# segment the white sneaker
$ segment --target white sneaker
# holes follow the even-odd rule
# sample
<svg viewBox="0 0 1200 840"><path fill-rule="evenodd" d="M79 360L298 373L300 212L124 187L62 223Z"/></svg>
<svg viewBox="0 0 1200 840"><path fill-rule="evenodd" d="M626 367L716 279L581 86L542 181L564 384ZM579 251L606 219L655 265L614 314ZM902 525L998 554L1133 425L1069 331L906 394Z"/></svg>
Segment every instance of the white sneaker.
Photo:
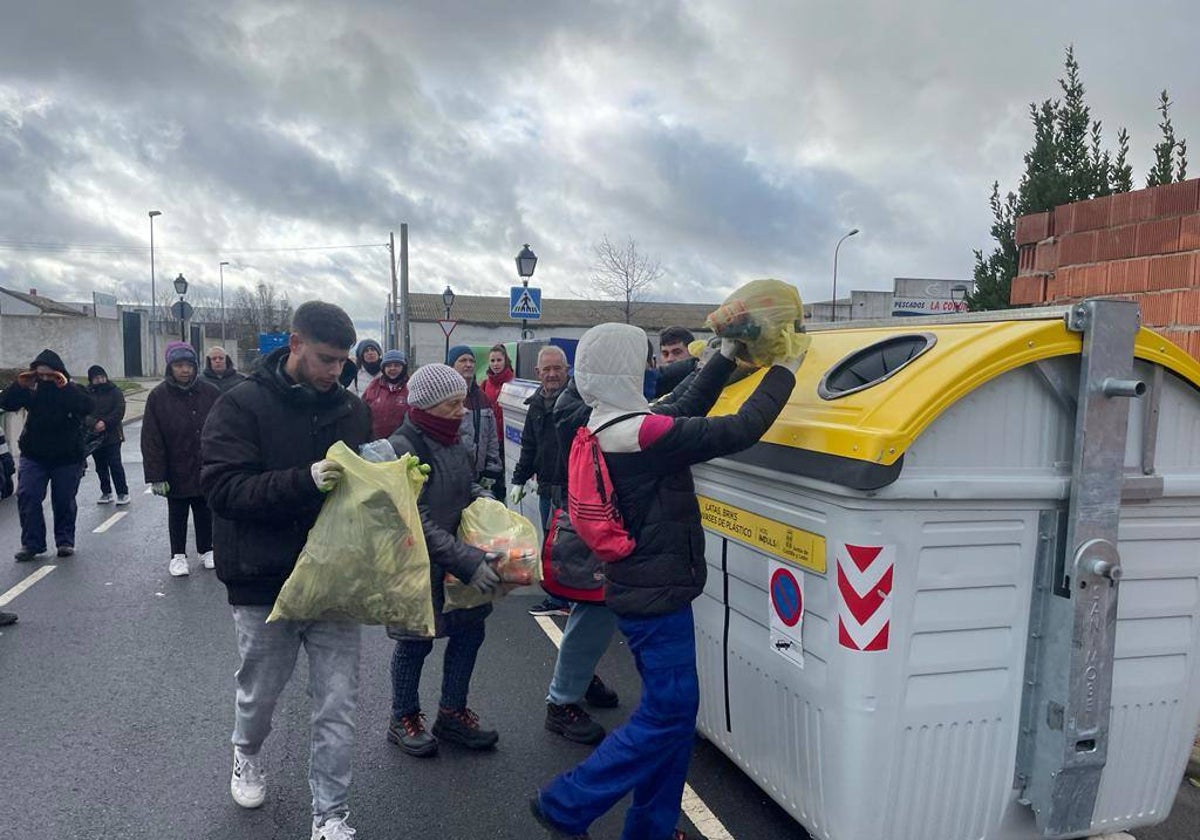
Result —
<svg viewBox="0 0 1200 840"><path fill-rule="evenodd" d="M130 496L127 494L118 494L116 501L116 505L126 505L130 504Z"/></svg>
<svg viewBox="0 0 1200 840"><path fill-rule="evenodd" d="M214 556L212 550L203 553L200 558L203 568L211 570L215 568Z"/></svg>
<svg viewBox="0 0 1200 840"><path fill-rule="evenodd" d="M356 835L356 831L347 824L348 814L340 817L331 817L322 826L318 826L315 821L312 829L311 840L351 840Z"/></svg>
<svg viewBox="0 0 1200 840"><path fill-rule="evenodd" d="M243 754L239 748L235 747L233 768L230 784L231 796L239 806L249 809L260 807L265 799L266 790L264 774L258 762L257 757Z"/></svg>
<svg viewBox="0 0 1200 840"><path fill-rule="evenodd" d="M169 574L176 577L183 576L187 576L189 573L187 558L186 554L174 554L169 564Z"/></svg>
<svg viewBox="0 0 1200 840"><path fill-rule="evenodd" d="M98 498L96 503L101 505L105 504L109 504L113 502L113 497L111 493L105 493Z"/></svg>

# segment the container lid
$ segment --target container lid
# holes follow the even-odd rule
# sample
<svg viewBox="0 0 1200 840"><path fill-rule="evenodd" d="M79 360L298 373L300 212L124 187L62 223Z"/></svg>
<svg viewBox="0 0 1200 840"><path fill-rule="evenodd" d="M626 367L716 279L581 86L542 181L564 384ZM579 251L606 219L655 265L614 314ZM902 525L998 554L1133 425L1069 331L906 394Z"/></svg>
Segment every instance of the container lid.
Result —
<svg viewBox="0 0 1200 840"><path fill-rule="evenodd" d="M976 316L953 321L927 318L873 324L811 331L813 342L797 375L797 384L783 412L762 440L822 457L829 456L887 467L895 465L912 443L942 412L987 382L1020 366L1055 357L1081 354L1082 334L1068 330L1062 318L1050 311L1038 318L1020 317L984 320ZM1200 388L1200 363L1168 340L1146 328L1139 329L1135 345L1135 357L1159 365ZM710 413L714 416L735 413L764 375L760 371L726 388Z"/></svg>

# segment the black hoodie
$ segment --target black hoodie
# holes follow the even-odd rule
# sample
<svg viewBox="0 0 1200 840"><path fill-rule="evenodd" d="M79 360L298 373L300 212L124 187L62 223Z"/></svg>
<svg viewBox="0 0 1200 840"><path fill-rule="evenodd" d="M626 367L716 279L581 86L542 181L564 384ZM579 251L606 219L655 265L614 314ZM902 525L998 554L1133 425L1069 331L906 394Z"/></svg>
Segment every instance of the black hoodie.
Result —
<svg viewBox="0 0 1200 840"><path fill-rule="evenodd" d="M27 410L25 425L18 442L20 455L47 466L60 466L83 461L84 420L93 407L93 400L86 390L69 380L62 388L56 387L51 383L39 383L34 390L15 383L0 395L0 409L7 411ZM44 349L30 366L31 370L40 365L46 365L69 379L69 375L60 357L52 350Z"/></svg>
<svg viewBox="0 0 1200 840"><path fill-rule="evenodd" d="M214 540L217 576L226 584L229 604L270 606L292 570L325 498L311 479L310 465L323 458L331 444L341 439L355 451L370 438L370 419L366 405L338 386L323 394L291 380L284 369L290 350L284 346L267 355L242 384L223 395L211 409L201 436L201 487L214 514Z"/></svg>

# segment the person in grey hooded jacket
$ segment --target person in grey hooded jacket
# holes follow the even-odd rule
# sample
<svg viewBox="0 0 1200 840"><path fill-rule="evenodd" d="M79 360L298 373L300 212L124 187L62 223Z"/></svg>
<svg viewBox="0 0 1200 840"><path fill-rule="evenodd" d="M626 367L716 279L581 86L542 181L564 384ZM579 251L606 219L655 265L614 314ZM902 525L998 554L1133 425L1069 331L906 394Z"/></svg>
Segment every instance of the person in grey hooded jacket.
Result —
<svg viewBox="0 0 1200 840"><path fill-rule="evenodd" d="M425 757L435 754L439 738L473 749L490 749L498 742L498 733L481 728L474 712L467 705L468 689L476 658L485 636L484 620L492 611L491 604L444 612L446 573L486 594L499 585L499 576L492 567L495 557L458 539L457 534L463 511L477 498L490 496L477 482L475 469L467 450L458 442L467 389L463 377L447 365L433 364L419 368L409 381L409 409L403 424L389 439L397 455L412 453L431 469L417 502L430 559L431 589L438 636L447 636L439 710L431 733L425 731L419 696L419 685L423 662L432 649L433 639L407 637L389 629L397 642L392 661L393 706L387 739L412 756Z"/></svg>

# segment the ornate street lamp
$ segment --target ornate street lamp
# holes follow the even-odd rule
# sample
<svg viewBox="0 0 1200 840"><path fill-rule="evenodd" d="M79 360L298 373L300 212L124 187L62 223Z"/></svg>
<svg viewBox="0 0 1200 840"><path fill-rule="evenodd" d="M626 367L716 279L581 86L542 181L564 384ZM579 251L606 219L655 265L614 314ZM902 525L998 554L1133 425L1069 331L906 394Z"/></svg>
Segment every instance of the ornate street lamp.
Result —
<svg viewBox="0 0 1200 840"><path fill-rule="evenodd" d="M448 284L441 295L445 308L445 319L448 323L451 319L451 311L455 298L455 294ZM446 328L442 328L445 334L445 343L444 358L448 357L450 334Z"/></svg>
<svg viewBox="0 0 1200 840"><path fill-rule="evenodd" d="M187 342L186 329L184 297L188 289L188 283L182 274L181 272L173 282L175 290L179 295L181 331L181 341Z"/></svg>

